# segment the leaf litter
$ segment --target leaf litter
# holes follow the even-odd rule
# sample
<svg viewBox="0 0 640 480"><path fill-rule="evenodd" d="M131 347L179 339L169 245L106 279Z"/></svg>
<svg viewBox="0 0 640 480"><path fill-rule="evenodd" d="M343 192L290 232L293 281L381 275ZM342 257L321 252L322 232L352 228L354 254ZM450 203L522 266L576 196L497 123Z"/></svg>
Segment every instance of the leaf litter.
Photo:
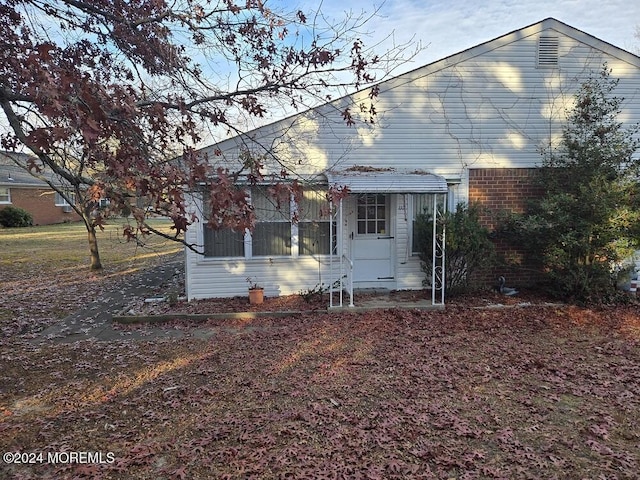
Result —
<svg viewBox="0 0 640 480"><path fill-rule="evenodd" d="M294 317L212 321L204 326L218 330L208 339L95 342L31 346L18 342L1 348L0 443L4 451L113 451L115 462L95 465L2 465L0 471L15 479L59 478L567 478L568 472L575 478L635 478L640 467L640 363L637 306L592 310L567 305L503 309L479 309L458 304L438 313L393 309L353 314L302 314Z"/></svg>
<svg viewBox="0 0 640 480"><path fill-rule="evenodd" d="M147 341L122 340L33 343L31 330L55 321L57 312L71 312L78 302L61 291L69 285L61 283L57 293L54 285L42 286L32 297L42 299L42 309L24 310L18 321L30 327L23 333L11 321L2 323L4 339L0 343L0 446L3 452L113 452L113 462L94 464L0 464L0 477L17 479L344 478L382 479L431 478L636 478L640 467L640 318L636 305L590 308L501 299L490 294L458 298L443 311L389 309L355 313L302 313L282 318L211 320L203 323L171 322L165 328L211 330L209 337L159 338ZM242 299L173 305L199 313L241 309ZM98 278L93 285L80 281L76 293L98 296L107 288L122 285ZM304 307L298 298L273 299L264 309L318 309L319 303Z"/></svg>

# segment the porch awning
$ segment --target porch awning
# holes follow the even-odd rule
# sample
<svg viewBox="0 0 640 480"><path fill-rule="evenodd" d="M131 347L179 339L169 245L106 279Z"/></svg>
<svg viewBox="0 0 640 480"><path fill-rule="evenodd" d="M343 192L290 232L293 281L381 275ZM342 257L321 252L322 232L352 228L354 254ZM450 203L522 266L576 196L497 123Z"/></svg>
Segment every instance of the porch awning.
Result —
<svg viewBox="0 0 640 480"><path fill-rule="evenodd" d="M447 193L447 182L444 177L424 172L407 172L391 169L379 170L352 169L341 171L330 171L326 173L327 179L330 186L347 186L352 193Z"/></svg>

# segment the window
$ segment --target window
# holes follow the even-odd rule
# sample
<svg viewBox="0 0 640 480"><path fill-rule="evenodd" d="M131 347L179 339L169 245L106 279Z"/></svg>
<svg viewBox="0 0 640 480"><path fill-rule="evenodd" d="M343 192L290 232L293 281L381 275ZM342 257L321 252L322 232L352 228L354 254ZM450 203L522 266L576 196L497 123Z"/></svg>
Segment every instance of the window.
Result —
<svg viewBox="0 0 640 480"><path fill-rule="evenodd" d="M70 205L64 197L57 192L55 192L55 201L54 199L55 206L70 206ZM75 203L75 193L69 192L65 192L65 195L73 202L71 203Z"/></svg>
<svg viewBox="0 0 640 480"><path fill-rule="evenodd" d="M543 37L538 38L538 44L537 61L538 67L556 67L558 63L559 41L559 37Z"/></svg>
<svg viewBox="0 0 640 480"><path fill-rule="evenodd" d="M205 225L203 229L204 251L206 257L246 257L245 243L252 257L292 256L295 252L293 239L297 239L297 255L327 255L331 253L331 218L329 210L329 203L326 197L326 188L305 188L300 203L297 207L298 221L295 225L292 221L293 200L288 198L278 206L276 201L266 187L252 187L251 192L251 201L256 217L253 233L245 239L244 232L235 232L230 229L216 229ZM336 239L336 224L334 220L333 224L334 246Z"/></svg>
<svg viewBox="0 0 640 480"><path fill-rule="evenodd" d="M240 231L235 231L229 228L216 229L211 228L208 224L204 226L204 251L205 257L244 257L245 253L244 246L244 233Z"/></svg>
<svg viewBox="0 0 640 480"><path fill-rule="evenodd" d="M387 220L387 197L383 194L360 194L357 199L357 233L364 235L369 234L384 235L388 233Z"/></svg>
<svg viewBox="0 0 640 480"><path fill-rule="evenodd" d="M452 209L449 204L453 201L454 196L451 191L446 196L441 194L413 194L413 201L412 234L412 254L418 254L417 244L416 219L419 214L426 214L431 219L433 216L434 203L437 199L439 211L448 210Z"/></svg>
<svg viewBox="0 0 640 480"><path fill-rule="evenodd" d="M11 203L11 199L10 188L8 187L0 187L0 204L9 204Z"/></svg>
<svg viewBox="0 0 640 480"><path fill-rule="evenodd" d="M412 253L415 254L419 253L417 250L418 241L417 237L416 218L421 214L425 214L432 218L433 214L433 209L435 196L431 194L413 194L413 212L412 235Z"/></svg>
<svg viewBox="0 0 640 480"><path fill-rule="evenodd" d="M204 257L245 257L245 248L244 231L235 231L230 228L213 228L209 221L208 213L210 210L208 195L204 202L205 206L204 211L204 215L207 220L203 227L204 253Z"/></svg>
<svg viewBox="0 0 640 480"><path fill-rule="evenodd" d="M326 190L316 189L305 189L303 192L303 197L299 207L298 235L299 255L308 255L329 254L331 249L330 228L330 220L329 203L326 198Z"/></svg>
<svg viewBox="0 0 640 480"><path fill-rule="evenodd" d="M278 207L274 199L267 191L266 187L254 187L252 191L251 199L256 217L256 222L254 230L252 234L252 252L253 256L286 256L291 255L291 206L290 202L284 202Z"/></svg>

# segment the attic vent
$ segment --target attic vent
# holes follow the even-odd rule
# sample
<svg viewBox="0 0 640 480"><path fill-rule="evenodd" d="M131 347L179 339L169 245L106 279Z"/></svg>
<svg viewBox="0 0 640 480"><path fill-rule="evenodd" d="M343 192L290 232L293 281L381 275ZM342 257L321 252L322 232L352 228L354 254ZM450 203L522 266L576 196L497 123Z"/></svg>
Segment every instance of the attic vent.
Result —
<svg viewBox="0 0 640 480"><path fill-rule="evenodd" d="M538 52L537 59L539 67L554 67L558 65L559 37L539 37L538 44Z"/></svg>

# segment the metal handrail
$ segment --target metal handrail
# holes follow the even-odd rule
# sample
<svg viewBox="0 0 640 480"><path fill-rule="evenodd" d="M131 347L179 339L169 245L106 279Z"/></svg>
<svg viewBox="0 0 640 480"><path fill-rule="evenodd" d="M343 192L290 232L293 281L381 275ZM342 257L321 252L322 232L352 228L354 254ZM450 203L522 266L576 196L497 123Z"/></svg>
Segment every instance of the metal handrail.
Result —
<svg viewBox="0 0 640 480"><path fill-rule="evenodd" d="M343 253L342 258L348 262L349 266L349 290L350 300L349 307L354 307L353 296L353 263L351 259L349 258L344 254ZM342 275L341 277L341 292L342 290ZM342 296L341 298L341 307L342 305Z"/></svg>

